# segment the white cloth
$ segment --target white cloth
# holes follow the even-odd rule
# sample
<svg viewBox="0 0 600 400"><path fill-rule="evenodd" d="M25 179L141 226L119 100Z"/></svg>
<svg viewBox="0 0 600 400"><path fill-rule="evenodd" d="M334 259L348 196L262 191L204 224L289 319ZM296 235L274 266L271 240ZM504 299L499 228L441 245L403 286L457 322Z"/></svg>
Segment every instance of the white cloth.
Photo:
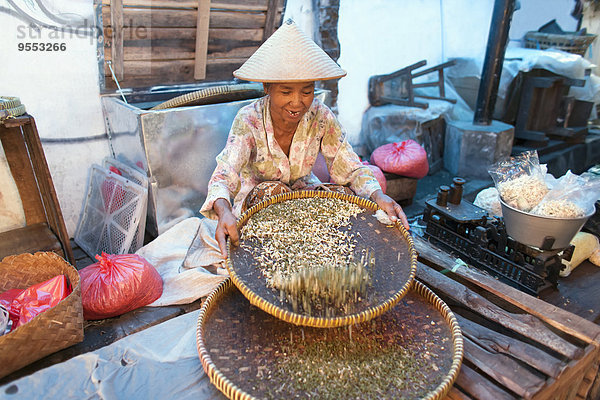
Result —
<svg viewBox="0 0 600 400"><path fill-rule="evenodd" d="M163 292L160 298L148 306L163 306L179 304L187 304L207 295L221 282L227 278L227 272L222 269L217 270L216 275L201 267L213 264L214 254L208 251L207 263L203 263L202 257L196 257L194 264L189 263L185 269L183 265L197 234L210 234L210 228L204 226L200 218L192 217L180 222L137 251L136 254L142 256L156 268L163 280Z"/></svg>
<svg viewBox="0 0 600 400"><path fill-rule="evenodd" d="M216 267L218 274L227 275L225 264L226 260L222 255L219 248L218 243L215 237L218 220L203 218L200 223L196 236L191 245L183 265L184 269L205 267L212 265Z"/></svg>

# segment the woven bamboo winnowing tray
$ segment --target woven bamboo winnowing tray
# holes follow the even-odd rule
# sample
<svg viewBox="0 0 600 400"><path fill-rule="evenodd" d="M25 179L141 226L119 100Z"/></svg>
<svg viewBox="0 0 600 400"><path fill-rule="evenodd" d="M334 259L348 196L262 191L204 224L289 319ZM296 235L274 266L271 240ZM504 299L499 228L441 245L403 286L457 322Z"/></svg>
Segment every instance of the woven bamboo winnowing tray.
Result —
<svg viewBox="0 0 600 400"><path fill-rule="evenodd" d="M323 374L332 373L332 366L345 373L347 386L345 398L362 399L398 398L436 400L444 399L458 376L462 364L463 350L463 337L456 318L448 306L426 286L416 281L405 297L388 312L377 318L351 327L352 335L347 328L322 329L296 326L273 317L251 305L228 278L212 292L203 304L198 318L196 334L197 349L204 370L214 385L230 399L243 399L247 400L273 398L281 399L332 398L326 386L331 386L327 378L306 382L306 372L312 369ZM390 348L411 351L416 365L420 365L416 374L407 376L407 383L385 376L372 377L368 366L377 364L377 359L386 363L394 374L403 375L405 365L398 358L390 357L383 361L380 354L390 354ZM352 359L362 360L366 368L354 371L352 381L348 379L348 369L356 365ZM288 358L303 360L302 354L312 354L312 360L297 364L288 362ZM375 346L366 351L364 346L353 349L352 345L371 340ZM370 384L368 393L361 388L365 381L373 382L374 378L381 386ZM340 383L333 382L339 389ZM323 344L328 341L332 347Z"/></svg>
<svg viewBox="0 0 600 400"><path fill-rule="evenodd" d="M5 257L0 264L0 292L12 289L24 289L32 285L46 281L58 275L65 274L73 289L72 293L55 306L41 313L30 321L11 332L0 337L0 378L48 355L82 341L83 337L83 312L81 298L81 288L79 274L76 269L59 256L51 252L40 252L33 254L23 254Z"/></svg>
<svg viewBox="0 0 600 400"><path fill-rule="evenodd" d="M341 193L320 191L297 191L273 196L247 210L238 221L238 229L242 227L254 214L270 205L296 199L311 197L334 198L340 199L359 205L364 211L351 219L351 228L353 233L359 233L360 242L357 247L371 248L376 258L375 265L372 271L371 284L361 302L356 303L355 309L350 313L331 316L317 315L308 315L294 311L290 303L281 300L279 292L267 287L256 259L256 253L261 251L261 247L250 243L251 251L244 250L242 246L235 247L228 243L229 249L227 267L233 282L252 304L272 315L292 324L323 328L338 327L367 321L385 312L397 304L410 289L416 272L417 256L411 236L399 222L390 227L380 223L373 215L378 208L376 203L366 199Z"/></svg>

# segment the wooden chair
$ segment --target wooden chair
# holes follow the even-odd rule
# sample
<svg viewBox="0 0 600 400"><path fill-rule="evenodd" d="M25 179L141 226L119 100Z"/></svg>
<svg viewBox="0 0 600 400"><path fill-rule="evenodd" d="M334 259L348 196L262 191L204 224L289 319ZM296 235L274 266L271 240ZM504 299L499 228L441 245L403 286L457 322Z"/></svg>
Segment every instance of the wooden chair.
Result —
<svg viewBox="0 0 600 400"><path fill-rule="evenodd" d="M25 253L33 253L37 251L52 251L58 254L74 265L74 257L60 207L33 116L26 114L21 116L10 118L0 121L0 138L10 170L15 181L24 209L26 226L0 233L0 259L9 255Z"/></svg>

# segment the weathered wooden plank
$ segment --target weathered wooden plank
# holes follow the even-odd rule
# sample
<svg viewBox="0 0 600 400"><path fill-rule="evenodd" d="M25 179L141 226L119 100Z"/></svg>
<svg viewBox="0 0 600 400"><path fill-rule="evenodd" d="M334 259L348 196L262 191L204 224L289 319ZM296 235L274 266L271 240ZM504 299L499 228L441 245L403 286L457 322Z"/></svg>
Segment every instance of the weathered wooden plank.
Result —
<svg viewBox="0 0 600 400"><path fill-rule="evenodd" d="M110 11L110 17L113 22L113 28L111 40L111 61L113 70L116 77L119 80L123 79L124 70L123 69L123 37L122 33L123 25L123 11L122 0L112 0Z"/></svg>
<svg viewBox="0 0 600 400"><path fill-rule="evenodd" d="M195 40L183 40L174 39L172 40L150 41L135 41L125 42L124 55L124 61L165 60L178 60L195 58Z"/></svg>
<svg viewBox="0 0 600 400"><path fill-rule="evenodd" d="M598 371L600 366L599 364L599 360L596 360L592 365L587 371L584 376L580 385L577 393L577 397L582 398L586 398L591 391L593 383L598 375Z"/></svg>
<svg viewBox="0 0 600 400"><path fill-rule="evenodd" d="M212 9L238 10L246 10L263 11L263 12L267 11L267 0L252 0L248 1L234 0L215 0L212 5Z"/></svg>
<svg viewBox="0 0 600 400"><path fill-rule="evenodd" d="M195 40L196 30L195 28L181 28L177 27L171 28L147 27L141 27L124 27L123 32L124 44L126 48L128 42L150 40L154 41L159 40ZM112 27L108 26L104 31L107 38L112 35Z"/></svg>
<svg viewBox="0 0 600 400"><path fill-rule="evenodd" d="M216 28L255 29L262 29L265 25L265 13L243 12L224 11L216 10L211 10L210 21L210 26Z"/></svg>
<svg viewBox="0 0 600 400"><path fill-rule="evenodd" d="M496 295L526 312L538 318L564 332L588 343L594 341L600 345L600 326L559 308L502 283L492 277L474 268L459 266L454 269L454 273L487 291ZM456 258L436 247L424 239L415 235L413 238L416 249L420 255L421 261L428 264L434 264L444 268L452 269L455 265Z"/></svg>
<svg viewBox="0 0 600 400"><path fill-rule="evenodd" d="M439 296L442 292L447 297L462 304L467 308L518 333L554 350L572 359L577 359L582 356L583 350L564 339L552 331L542 322L534 316L526 314L515 314L505 310L471 290L442 274L419 262L416 276L435 291Z"/></svg>
<svg viewBox="0 0 600 400"><path fill-rule="evenodd" d="M126 74L125 79L130 75L147 76L157 74L165 74L169 73L177 75L186 75L193 74L193 69L194 59L188 59L186 60L168 60L146 61L126 61L125 64ZM239 67L246 59L207 59L207 69L211 66L218 68L226 68L230 65ZM105 75L110 73L106 67L105 70Z"/></svg>
<svg viewBox="0 0 600 400"><path fill-rule="evenodd" d="M122 83L123 87L139 88L162 84L188 83L193 81L193 75L194 59L187 60L135 62L131 61L125 61L125 69L127 72ZM207 59L207 80L216 81L229 81L233 79L232 72L241 66L245 59L217 59L215 60ZM115 84L107 80L107 88L114 89ZM162 78L157 82L157 76Z"/></svg>
<svg viewBox="0 0 600 400"><path fill-rule="evenodd" d="M560 396L566 396L575 385L578 391L580 386L579 383L581 378L588 373L590 369L597 371L597 364L594 362L598 360L599 350L597 346L587 346L585 353L580 359L571 361L557 379L549 378L546 386L536 395L541 399L553 399L560 398Z"/></svg>
<svg viewBox="0 0 600 400"><path fill-rule="evenodd" d="M278 11L280 4L280 0L268 0L268 7L267 12L265 18L265 23L263 35L263 41L270 37L275 30L278 25L279 25L277 19L278 15Z"/></svg>
<svg viewBox="0 0 600 400"><path fill-rule="evenodd" d="M197 9L155 9L133 8L123 8L123 27L138 27L155 28L159 27L170 28L195 28L197 20ZM209 23L212 28L220 28L262 29L265 25L265 13L257 12L242 12L223 10L211 10ZM103 25L113 27L110 10L113 8L105 6L102 9Z"/></svg>
<svg viewBox="0 0 600 400"><path fill-rule="evenodd" d="M455 382L454 386L459 386L461 390L476 399L481 400L512 400L517 398L517 397L506 391L476 372L467 365L463 363L459 374Z"/></svg>
<svg viewBox="0 0 600 400"><path fill-rule="evenodd" d="M464 344L464 358L469 360L469 362L475 365L482 371L502 385L525 399L531 399L545 384L545 379L539 376L534 374L525 368L516 360L503 354L492 353L485 350L469 339L465 337Z"/></svg>
<svg viewBox="0 0 600 400"><path fill-rule="evenodd" d="M24 209L25 219L27 225L46 222L46 219L41 197L39 193L35 176L30 161L22 129L19 125L10 128L6 128L0 124L0 140L5 153L6 159L17 188Z"/></svg>
<svg viewBox="0 0 600 400"><path fill-rule="evenodd" d="M198 0L198 7L196 33L195 54L194 79L199 80L205 79L206 75L206 67L208 43L210 8L211 0Z"/></svg>
<svg viewBox="0 0 600 400"><path fill-rule="evenodd" d="M6 256L24 253L33 253L39 251L53 251L63 257L65 257L61 244L57 237L44 221L43 223L30 224L24 227L0 233L0 260Z"/></svg>
<svg viewBox="0 0 600 400"><path fill-rule="evenodd" d="M549 354L538 348L529 344L491 330L455 313L457 319L464 335L484 349L490 352L501 353L512 357L518 359L551 377L557 378L561 372L566 366L562 361L555 358Z"/></svg>
<svg viewBox="0 0 600 400"><path fill-rule="evenodd" d="M142 7L165 8L197 8L197 0L124 0L123 3L125 7ZM237 10L267 11L267 0L218 0L213 1L212 8L218 9ZM102 5L110 5L111 1L109 0L102 0Z"/></svg>
<svg viewBox="0 0 600 400"><path fill-rule="evenodd" d="M582 376L578 376L580 377L575 377L573 381L571 381L571 385L565 393L563 397L564 400L574 400L577 396L577 394L582 383L584 377Z"/></svg>
<svg viewBox="0 0 600 400"><path fill-rule="evenodd" d="M595 376L594 381L591 386L588 392L588 396L586 396L590 399L600 399L600 373L597 373L596 378Z"/></svg>
<svg viewBox="0 0 600 400"><path fill-rule="evenodd" d="M125 27L123 30L123 37L125 41L144 40L161 40L184 39L195 40L196 28L164 27ZM248 42L261 44L262 40L262 29L243 29L217 28L209 27L209 41L218 42L216 41L235 42ZM105 27L105 33L108 38L112 35L112 27Z"/></svg>
<svg viewBox="0 0 600 400"><path fill-rule="evenodd" d="M30 117L29 122L23 126L24 137L31 159L31 163L36 177L37 185L45 211L46 219L50 228L58 238L61 243L63 251L62 256L69 262L74 262L72 250L70 246L69 237L51 175L47 163L43 148L39 136L34 118Z"/></svg>
<svg viewBox="0 0 600 400"><path fill-rule="evenodd" d="M160 46L140 46L130 47L126 46L124 49L124 62L139 61L147 61L154 60L161 61L190 59L195 57L195 52L193 48L193 43L185 43L185 47L182 41L165 41L160 43ZM258 46L253 47L242 47L234 48L227 52L210 52L207 56L207 60L225 59L233 59L235 60L246 59L255 52ZM179 43L183 45L177 46L171 47L167 45L170 43ZM105 62L111 60L111 56L105 58Z"/></svg>
<svg viewBox="0 0 600 400"><path fill-rule="evenodd" d="M136 28L125 28L123 32L124 42L124 61L159 59L163 60L172 59L186 59L193 58L195 53L195 29L189 28L178 29L174 28L157 28L148 29ZM208 58L246 58L253 54L261 44L262 30L258 29L239 30L227 29L210 29L209 33L208 46ZM110 46L110 35L113 28L107 28L107 46ZM105 55L105 60L111 60L110 52Z"/></svg>

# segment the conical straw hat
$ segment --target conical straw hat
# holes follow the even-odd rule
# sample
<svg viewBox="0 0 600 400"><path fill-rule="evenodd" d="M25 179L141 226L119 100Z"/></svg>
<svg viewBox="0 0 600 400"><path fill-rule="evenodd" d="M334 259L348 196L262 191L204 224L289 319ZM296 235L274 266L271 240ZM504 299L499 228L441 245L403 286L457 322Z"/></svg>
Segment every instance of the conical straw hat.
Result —
<svg viewBox="0 0 600 400"><path fill-rule="evenodd" d="M317 44L298 28L292 20L288 19L280 28L271 35L239 69L233 72L234 76L243 80L259 82L294 82L326 80L339 78L345 76L346 72L337 65Z"/></svg>

